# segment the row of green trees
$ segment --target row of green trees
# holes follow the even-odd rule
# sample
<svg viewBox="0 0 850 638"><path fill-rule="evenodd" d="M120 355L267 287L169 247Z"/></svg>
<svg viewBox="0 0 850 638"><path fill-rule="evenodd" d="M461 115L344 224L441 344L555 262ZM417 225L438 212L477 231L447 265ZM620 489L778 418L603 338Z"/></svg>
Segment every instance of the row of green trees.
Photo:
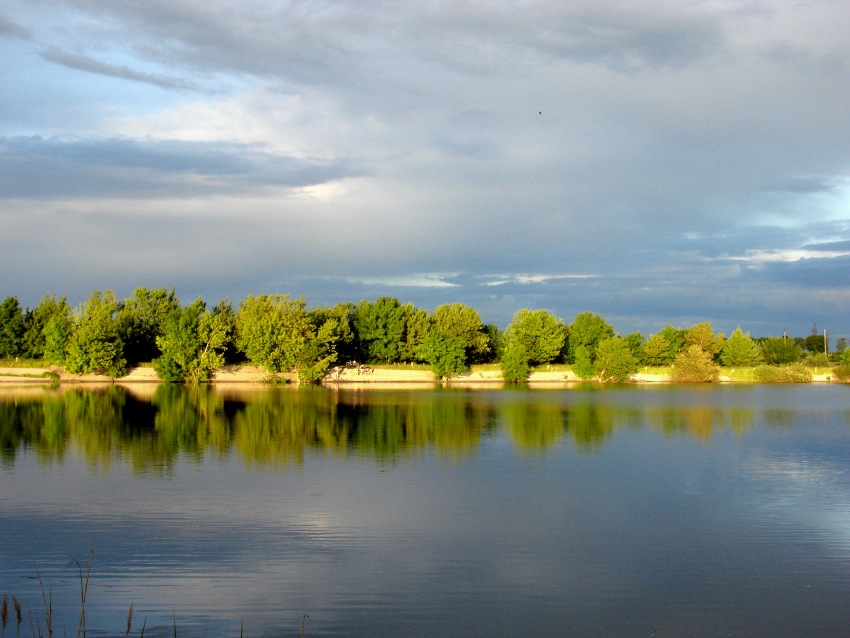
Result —
<svg viewBox="0 0 850 638"><path fill-rule="evenodd" d="M738 328L728 337L715 333L709 322L684 329L669 326L648 337L638 333L619 335L603 317L590 312L580 313L570 325L546 310L519 309L505 331L482 321L477 311L461 303L444 304L430 312L390 297L309 309L305 301L280 294L248 296L235 308L227 299L210 308L201 298L182 306L174 290L138 288L129 298L119 300L113 291L96 291L81 305L72 308L65 297L45 296L34 309L22 309L16 297L6 297L0 306L0 356L43 359L74 373L100 372L119 377L130 367L152 360L159 376L166 381L202 382L226 363L249 361L263 366L271 373L294 370L303 383L320 379L331 365L353 361L373 363L427 362L440 379L465 371L471 363L499 362L507 382L525 380L531 367L552 363L569 363L580 378L619 382L642 366L683 366L683 356L710 366L722 365L731 367L791 364L806 360L815 365L828 364L826 337L814 334L806 338L770 337L755 339ZM850 366L844 338L837 343L837 355Z"/></svg>

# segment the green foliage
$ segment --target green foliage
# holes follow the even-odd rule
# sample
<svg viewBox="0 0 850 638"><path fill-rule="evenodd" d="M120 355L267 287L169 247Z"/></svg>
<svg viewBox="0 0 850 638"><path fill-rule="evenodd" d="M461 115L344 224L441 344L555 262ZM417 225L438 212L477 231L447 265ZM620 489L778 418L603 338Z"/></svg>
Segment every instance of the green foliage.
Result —
<svg viewBox="0 0 850 638"><path fill-rule="evenodd" d="M293 300L287 295L261 295L256 297L248 296L241 304L236 316L236 345L252 362L264 366L268 372L275 373L291 369L296 365L299 354L312 334L313 328L306 311L304 299Z"/></svg>
<svg viewBox="0 0 850 638"><path fill-rule="evenodd" d="M514 315L513 319L506 332L506 349L510 348L512 344L520 346L525 353L528 365L536 365L552 362L560 353L563 348L566 338L566 328L560 319L544 310L537 310L521 309Z"/></svg>
<svg viewBox="0 0 850 638"><path fill-rule="evenodd" d="M438 306L432 317L433 331L439 332L459 338L463 344L465 352L465 361L480 360L489 352L489 340L478 312L462 303L453 303Z"/></svg>
<svg viewBox="0 0 850 638"><path fill-rule="evenodd" d="M256 297L249 296L241 304L235 320L237 346L250 360L265 367L268 372L275 373L295 369L300 382L310 383L322 378L329 365L337 359L336 344L350 327L341 311L334 317L322 312L307 312L304 299L292 300L287 295L261 296Z"/></svg>
<svg viewBox="0 0 850 638"><path fill-rule="evenodd" d="M826 353L826 345L824 335L820 334L812 334L805 338L804 342L806 351L812 353Z"/></svg>
<svg viewBox="0 0 850 638"><path fill-rule="evenodd" d="M119 336L116 318L119 307L114 291L109 290L102 292L94 291L86 302L76 312L76 321L68 340L65 361L66 369L72 373L104 373L114 377L123 375L126 371L126 362L123 356L123 343Z"/></svg>
<svg viewBox="0 0 850 638"><path fill-rule="evenodd" d="M836 380L842 383L850 383L850 362L844 362L834 369L833 373Z"/></svg>
<svg viewBox="0 0 850 638"><path fill-rule="evenodd" d="M639 333L635 332L627 335L624 338L638 366L645 364L643 350L642 346L644 342L644 336Z"/></svg>
<svg viewBox="0 0 850 638"><path fill-rule="evenodd" d="M48 321L43 330L45 342L43 355L45 360L50 363L56 365L63 365L65 362L68 345L73 328L73 323L69 308L64 312L60 312L53 315Z"/></svg>
<svg viewBox="0 0 850 638"><path fill-rule="evenodd" d="M803 361L804 365L811 368L819 368L828 367L830 364L828 355L821 352L811 352L806 355Z"/></svg>
<svg viewBox="0 0 850 638"><path fill-rule="evenodd" d="M586 380L595 377L595 369L593 360L589 348L584 345L577 345L572 351L574 363L573 364L573 370L578 377Z"/></svg>
<svg viewBox="0 0 850 638"><path fill-rule="evenodd" d="M672 365L672 381L679 383L697 383L716 382L719 378L719 370L713 363L711 355L706 352L698 345L692 345L677 355Z"/></svg>
<svg viewBox="0 0 850 638"><path fill-rule="evenodd" d="M427 311L415 308L412 304L408 303L401 306L403 312L404 322L404 331L398 354L399 360L406 361L418 360L418 352L420 347L425 341L432 331L432 320Z"/></svg>
<svg viewBox="0 0 850 638"><path fill-rule="evenodd" d="M185 308L169 314L161 328L162 333L157 339L157 346L162 355L155 360L155 369L161 379L171 382L187 381L193 383L207 381L215 371L224 365L224 352L231 338L231 323L223 307L216 312L208 312L201 297Z"/></svg>
<svg viewBox="0 0 850 638"><path fill-rule="evenodd" d="M529 359L524 347L520 341L508 341L502 353L500 364L503 380L508 383L518 383L527 381L529 370Z"/></svg>
<svg viewBox="0 0 850 638"><path fill-rule="evenodd" d="M388 297L380 297L373 303L363 300L359 303L354 313L353 322L356 329L360 345L360 349L367 361L392 363L400 360L402 342L406 326L406 312L397 299Z"/></svg>
<svg viewBox="0 0 850 638"><path fill-rule="evenodd" d="M491 323L484 326L484 330L488 339L488 353L483 360L476 358L473 361L477 363L496 362L500 361L505 345L505 337L504 332L495 324Z"/></svg>
<svg viewBox="0 0 850 638"><path fill-rule="evenodd" d="M776 365L781 365L800 361L802 357L802 350L800 346L794 339L784 338L768 337L760 341L763 357L767 364Z"/></svg>
<svg viewBox="0 0 850 638"><path fill-rule="evenodd" d="M715 334L711 326L710 322L704 322L693 326L684 333L684 342L686 347L693 345L697 345L710 355L712 359L716 359L725 346L725 339L723 334Z"/></svg>
<svg viewBox="0 0 850 638"><path fill-rule="evenodd" d="M418 357L430 364L436 379L443 379L466 371L466 344L462 338L458 336L439 331L435 331L430 334L419 348Z"/></svg>
<svg viewBox="0 0 850 638"><path fill-rule="evenodd" d="M812 381L812 373L810 369L800 364L789 364L780 366L766 365L761 365L755 368L753 372L753 379L758 382L763 383L808 383Z"/></svg>
<svg viewBox="0 0 850 638"><path fill-rule="evenodd" d="M761 364L764 360L761 349L757 342L752 339L748 333L744 333L740 327L738 327L730 336L723 347L720 357L721 362L724 366L731 367L754 366Z"/></svg>
<svg viewBox="0 0 850 638"><path fill-rule="evenodd" d="M296 370L299 382L304 383L314 383L322 378L330 365L337 359L336 345L339 339L341 328L341 318L331 317L318 326L314 322L311 330L307 333L305 342L296 359Z"/></svg>
<svg viewBox="0 0 850 638"><path fill-rule="evenodd" d="M684 331L668 325L660 332L650 336L642 347L644 360L647 365L654 366L663 366L670 365L676 357L685 347Z"/></svg>
<svg viewBox="0 0 850 638"><path fill-rule="evenodd" d="M840 356L844 353L847 348L847 339L844 337L842 337L837 340L836 345L836 351Z"/></svg>
<svg viewBox="0 0 850 638"><path fill-rule="evenodd" d="M629 342L623 338L616 335L602 340L597 347L597 355L594 364L595 377L602 383L615 382L619 383L628 379L630 374L637 371L638 363L633 355Z"/></svg>
<svg viewBox="0 0 850 638"><path fill-rule="evenodd" d="M331 308L325 307L312 309L307 312L315 328L319 327L332 319L336 320L334 331L335 339L335 346L338 360L345 362L353 360L360 360L362 356L358 347L356 334L353 325L353 315L355 307L354 303L339 303Z"/></svg>
<svg viewBox="0 0 850 638"><path fill-rule="evenodd" d="M48 323L55 314L63 314L70 317L71 308L64 296L58 300L52 295L45 295L41 300L36 308L25 312L23 322L23 333L21 343L21 355L30 358L44 358L46 342L45 330Z"/></svg>
<svg viewBox="0 0 850 638"><path fill-rule="evenodd" d="M130 365L155 360L161 353L157 339L163 332L166 322L175 314L181 314L180 305L173 288L170 291L164 288L148 290L142 286L133 291L133 296L124 301L117 318L119 333L125 348L125 357Z"/></svg>
<svg viewBox="0 0 850 638"><path fill-rule="evenodd" d="M5 298L0 306L0 357L13 356L17 356L22 353L22 339L24 331L24 319L23 312L19 304L17 297L11 296Z"/></svg>
<svg viewBox="0 0 850 638"><path fill-rule="evenodd" d="M569 350L567 360L572 363L577 363L578 349L583 347L591 362L595 360L597 346L603 340L614 335L614 328L600 316L589 312L585 312L578 315L568 329L568 342Z"/></svg>

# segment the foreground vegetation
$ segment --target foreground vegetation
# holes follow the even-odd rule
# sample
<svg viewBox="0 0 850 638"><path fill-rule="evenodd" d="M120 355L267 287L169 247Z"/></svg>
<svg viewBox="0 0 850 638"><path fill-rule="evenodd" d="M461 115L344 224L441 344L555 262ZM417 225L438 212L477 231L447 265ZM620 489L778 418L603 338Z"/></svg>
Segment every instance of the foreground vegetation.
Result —
<svg viewBox="0 0 850 638"><path fill-rule="evenodd" d="M811 380L811 367L831 367L835 380L850 381L850 351L841 337L831 352L825 333L793 338L785 336L753 338L739 327L730 335L716 334L708 322L685 328L669 326L648 337L638 333L620 335L602 316L588 312L577 315L571 324L543 309L520 309L504 331L494 324L484 324L476 310L461 303L444 304L430 312L390 297L309 309L305 301L280 294L248 296L235 307L225 299L211 308L200 298L183 306L172 290L139 288L127 299L119 300L113 291L94 291L86 302L73 309L65 298L47 294L34 309L22 308L15 296L6 297L0 306L0 356L64 366L71 373L101 373L120 378L131 367L150 361L163 381L200 383L227 363L252 362L272 373L292 370L303 384L321 380L331 366L353 361L386 364L427 364L439 380L467 371L472 364L497 364L506 382L523 382L535 365L568 364L578 377L606 383L625 381L642 366L669 367L672 380L682 382L710 382L718 380L721 366L729 369L754 368L753 380L777 382Z"/></svg>

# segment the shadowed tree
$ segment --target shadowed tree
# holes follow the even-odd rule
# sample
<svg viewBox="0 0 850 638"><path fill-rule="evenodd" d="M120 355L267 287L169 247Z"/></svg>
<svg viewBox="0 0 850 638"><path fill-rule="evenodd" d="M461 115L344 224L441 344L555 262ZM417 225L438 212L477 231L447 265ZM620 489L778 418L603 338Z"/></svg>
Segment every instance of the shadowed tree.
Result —
<svg viewBox="0 0 850 638"><path fill-rule="evenodd" d="M17 297L10 296L5 298L0 306L0 356L18 356L21 352L24 329L23 312L19 304Z"/></svg>
<svg viewBox="0 0 850 638"><path fill-rule="evenodd" d="M400 360L402 344L406 326L406 312L397 299L388 297L379 297L374 303L363 300L359 303L355 311L353 320L362 353L368 362L395 362Z"/></svg>

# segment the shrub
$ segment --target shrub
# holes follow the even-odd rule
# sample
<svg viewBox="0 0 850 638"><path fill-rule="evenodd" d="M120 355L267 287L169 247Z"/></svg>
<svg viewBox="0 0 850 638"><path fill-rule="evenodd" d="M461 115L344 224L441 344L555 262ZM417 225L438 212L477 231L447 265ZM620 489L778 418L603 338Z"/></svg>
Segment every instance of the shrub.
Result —
<svg viewBox="0 0 850 638"><path fill-rule="evenodd" d="M713 363L711 355L697 345L693 345L677 355L672 365L672 381L679 383L702 383L719 381L719 370Z"/></svg>
<svg viewBox="0 0 850 638"><path fill-rule="evenodd" d="M806 355L803 362L805 366L812 368L828 367L830 364L827 354L820 352L818 353L810 353Z"/></svg>
<svg viewBox="0 0 850 638"><path fill-rule="evenodd" d="M841 365L834 369L834 376L839 382L846 383L850 383L850 363L842 363Z"/></svg>
<svg viewBox="0 0 850 638"><path fill-rule="evenodd" d="M812 373L810 369L800 364L788 364L790 365L776 366L763 365L756 367L753 371L753 377L755 381L762 383L808 383L812 381Z"/></svg>

